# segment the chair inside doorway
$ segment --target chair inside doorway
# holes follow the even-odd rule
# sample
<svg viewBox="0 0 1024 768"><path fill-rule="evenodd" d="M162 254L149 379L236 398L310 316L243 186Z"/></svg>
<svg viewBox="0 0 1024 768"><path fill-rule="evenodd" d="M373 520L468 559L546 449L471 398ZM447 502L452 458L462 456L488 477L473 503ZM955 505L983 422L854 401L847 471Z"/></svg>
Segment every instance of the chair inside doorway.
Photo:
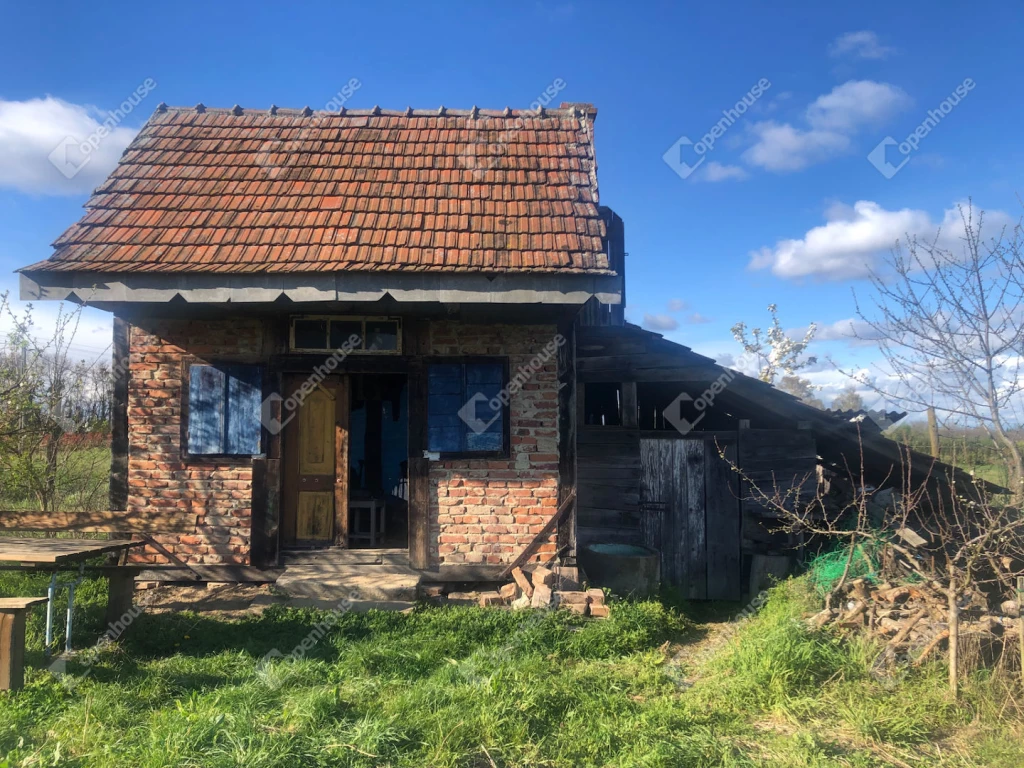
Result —
<svg viewBox="0 0 1024 768"><path fill-rule="evenodd" d="M352 391L349 451L349 548L408 548L408 473L407 450L408 430L407 381L405 376L392 374L360 374L352 376Z"/></svg>

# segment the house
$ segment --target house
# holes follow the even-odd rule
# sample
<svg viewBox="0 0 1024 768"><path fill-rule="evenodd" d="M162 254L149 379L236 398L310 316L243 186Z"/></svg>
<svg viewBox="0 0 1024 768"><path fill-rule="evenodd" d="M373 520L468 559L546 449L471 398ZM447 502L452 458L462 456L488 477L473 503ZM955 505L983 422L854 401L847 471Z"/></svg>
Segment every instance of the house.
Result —
<svg viewBox="0 0 1024 768"><path fill-rule="evenodd" d="M83 218L59 237L49 258L21 269L21 298L79 301L114 313L114 390L110 507L157 530L140 560L214 568L270 568L307 551L361 549L396 551L434 579L488 580L525 553L534 561L573 563L579 547L596 542L646 543L661 550L664 579L695 597L738 597L758 555L782 546L758 526L763 510L744 498L730 456L752 477L797 483L822 462L853 454L846 423L626 322L624 222L598 198L592 104L565 104L550 110L342 110L334 112L159 107L89 201ZM195 532L158 533L161 523L195 516ZM877 448L879 466L896 457Z"/></svg>

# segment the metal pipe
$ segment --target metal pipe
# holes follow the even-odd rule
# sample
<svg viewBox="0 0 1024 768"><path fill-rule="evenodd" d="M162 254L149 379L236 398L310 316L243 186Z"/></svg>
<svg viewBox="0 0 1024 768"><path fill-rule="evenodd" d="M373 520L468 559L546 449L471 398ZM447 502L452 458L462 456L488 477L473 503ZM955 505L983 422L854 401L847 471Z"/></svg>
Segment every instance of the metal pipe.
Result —
<svg viewBox="0 0 1024 768"><path fill-rule="evenodd" d="M66 624L66 634L65 651L69 653L72 649L72 634L75 590L77 582L68 584L68 602Z"/></svg>
<svg viewBox="0 0 1024 768"><path fill-rule="evenodd" d="M51 652L50 647L52 642L53 630L53 607L55 598L56 590L57 572L52 573L47 595L48 596L45 633L44 655L48 658Z"/></svg>

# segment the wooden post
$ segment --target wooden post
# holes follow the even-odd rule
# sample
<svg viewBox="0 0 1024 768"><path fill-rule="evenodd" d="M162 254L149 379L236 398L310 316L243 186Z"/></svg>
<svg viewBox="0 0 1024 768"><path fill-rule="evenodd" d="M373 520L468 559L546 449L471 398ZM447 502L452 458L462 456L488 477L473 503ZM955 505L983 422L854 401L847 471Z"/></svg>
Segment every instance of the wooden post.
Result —
<svg viewBox="0 0 1024 768"><path fill-rule="evenodd" d="M25 617L28 609L35 605L45 603L47 598L5 598L0 601L0 690L17 690L23 688L24 681Z"/></svg>
<svg viewBox="0 0 1024 768"><path fill-rule="evenodd" d="M424 570L430 566L430 536L429 513L430 485L429 474L430 464L424 453L428 446L427 425L428 382L426 364L423 358L429 354L430 335L429 321L424 319L410 320L403 325L403 349L410 359L408 377L408 468L409 552L410 564L414 569Z"/></svg>
<svg viewBox="0 0 1024 768"><path fill-rule="evenodd" d="M130 622L125 622L125 618L132 609L136 576L140 573L138 568L120 567L109 572L108 580L108 598L105 616L105 624L108 628L126 626Z"/></svg>
<svg viewBox="0 0 1024 768"><path fill-rule="evenodd" d="M637 383L634 381L624 381L621 386L622 399L621 406L621 423L623 427L636 429L638 427L637 396Z"/></svg>
<svg viewBox="0 0 1024 768"><path fill-rule="evenodd" d="M558 441L559 474L558 483L558 500L559 507L568 498L575 495L577 490L577 401L576 338L574 321L570 319L559 323L559 332L565 341L557 351L557 372L559 384L558 409L559 436ZM574 506L558 525L556 533L556 544L558 552L563 552L563 563L575 564L569 559L576 556L578 514Z"/></svg>
<svg viewBox="0 0 1024 768"><path fill-rule="evenodd" d="M927 407L927 420L931 457L938 459L940 456L940 447L936 413L934 407Z"/></svg>
<svg viewBox="0 0 1024 768"><path fill-rule="evenodd" d="M1017 576L1017 599L1019 620L1018 621L1018 642L1020 655L1021 669L1020 671L1021 675L1022 686L1024 686L1024 576Z"/></svg>
<svg viewBox="0 0 1024 768"><path fill-rule="evenodd" d="M958 698L959 688L958 661L959 613L957 598L956 579L954 567L951 562L948 566L948 576L949 580L948 589L949 659L949 680L950 690L954 698Z"/></svg>
<svg viewBox="0 0 1024 768"><path fill-rule="evenodd" d="M128 497L128 461L129 455L128 415L129 365L130 339L130 323L122 317L115 317L113 323L112 397L110 418L111 428L111 469L109 489L109 502L111 511L126 510Z"/></svg>

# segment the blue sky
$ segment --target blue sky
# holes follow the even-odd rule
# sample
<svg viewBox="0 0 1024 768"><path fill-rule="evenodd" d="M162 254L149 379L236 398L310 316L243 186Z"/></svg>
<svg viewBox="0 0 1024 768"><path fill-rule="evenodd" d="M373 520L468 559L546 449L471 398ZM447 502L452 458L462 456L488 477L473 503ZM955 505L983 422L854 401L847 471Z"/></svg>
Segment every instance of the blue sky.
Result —
<svg viewBox="0 0 1024 768"><path fill-rule="evenodd" d="M245 2L3 4L0 16L6 36L0 51L0 269L5 287L17 285L11 270L49 255L49 243L77 218L90 188L160 101L175 105L323 107L352 77L361 81L349 107L526 107L559 78L567 84L556 100L593 102L599 110L596 127L601 199L627 222L629 318L715 357L739 351L728 330L737 321L764 325L767 303L777 303L786 327L799 328L813 321L826 328L816 351L858 366L871 358L872 348L841 339L855 313L850 289L866 292L865 269L901 235L931 233L955 204L970 197L999 223L1020 216L1021 41L1024 11L1014 3L860 3L623 3L591 2L462 3L271 3ZM46 160L56 130L84 124L123 102L148 78L157 85L94 157L89 170L68 183ZM720 136L692 176L682 179L662 156L684 136L695 142L746 96L751 105ZM889 162L906 162L890 179L869 162L868 155L887 135L901 141L969 79L970 87L907 156L890 147ZM79 342L83 352L104 348L109 327L103 315L89 315ZM815 378L830 391L840 378L824 369ZM686 145L672 156L692 164L701 157ZM747 96L758 81L769 83L758 98Z"/></svg>

